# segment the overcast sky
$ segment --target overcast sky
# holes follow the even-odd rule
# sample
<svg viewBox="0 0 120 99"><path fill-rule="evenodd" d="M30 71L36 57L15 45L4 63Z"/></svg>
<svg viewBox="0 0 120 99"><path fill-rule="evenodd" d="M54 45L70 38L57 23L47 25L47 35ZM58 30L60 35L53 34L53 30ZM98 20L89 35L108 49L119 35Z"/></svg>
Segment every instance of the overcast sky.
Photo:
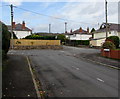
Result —
<svg viewBox="0 0 120 99"><path fill-rule="evenodd" d="M96 30L101 24L101 23L105 22L105 0L64 0L64 3L63 0L59 0L59 3L58 0L46 0L46 2L42 0L34 0L34 2L31 0L15 0L12 2L13 0L3 0L1 6L0 10L2 10L2 14L1 19L5 24L10 24L10 7L4 5L8 5L12 3L13 5L17 7L18 8L14 8L14 21L17 23L22 23L22 21L25 21L27 26L32 29L33 29L34 32L48 32L48 25L51 24L51 32L55 32L62 33L65 31L64 26L65 26L65 22L67 22L67 30L70 31L71 29L74 30L78 29L81 27L85 30L86 30L88 26L90 29L94 27ZM114 2L110 0L108 0L108 22L113 23L118 23L118 1L120 0L114 0ZM30 10L31 11L36 12L37 14L27 11L26 12L26 10ZM24 10L23 10L19 8L27 9L25 10ZM47 16L43 16L43 15L49 15ZM55 19L57 18L62 18L60 19ZM51 17L47 17L50 16L53 16ZM39 14L44 14L42 15ZM62 20L63 19L65 20Z"/></svg>

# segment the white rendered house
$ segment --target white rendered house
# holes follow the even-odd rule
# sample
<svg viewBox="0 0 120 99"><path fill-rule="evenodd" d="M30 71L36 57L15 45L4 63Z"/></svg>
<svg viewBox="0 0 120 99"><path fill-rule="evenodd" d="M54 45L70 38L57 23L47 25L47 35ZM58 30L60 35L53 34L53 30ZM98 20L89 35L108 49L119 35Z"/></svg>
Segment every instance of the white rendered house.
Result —
<svg viewBox="0 0 120 99"><path fill-rule="evenodd" d="M100 27L99 29L94 32L93 32L91 41L90 42L91 45L94 46L103 46L101 45L105 42L106 36L106 25L104 22ZM120 24L110 23L108 23L108 28L107 37L112 36L118 36L120 39Z"/></svg>
<svg viewBox="0 0 120 99"><path fill-rule="evenodd" d="M22 24L18 23L19 24L15 24L15 22L13 22L13 31L19 40L20 39L25 38L27 36L32 34L32 30L25 26L25 22L23 20ZM11 31L11 27L12 26L8 25L8 30Z"/></svg>
<svg viewBox="0 0 120 99"><path fill-rule="evenodd" d="M72 31L71 29L70 33L67 33L65 34L66 38L70 39L71 40L89 40L92 36L91 32L90 34L89 32L89 28L87 28L87 31L84 30L80 27L81 28L72 32Z"/></svg>

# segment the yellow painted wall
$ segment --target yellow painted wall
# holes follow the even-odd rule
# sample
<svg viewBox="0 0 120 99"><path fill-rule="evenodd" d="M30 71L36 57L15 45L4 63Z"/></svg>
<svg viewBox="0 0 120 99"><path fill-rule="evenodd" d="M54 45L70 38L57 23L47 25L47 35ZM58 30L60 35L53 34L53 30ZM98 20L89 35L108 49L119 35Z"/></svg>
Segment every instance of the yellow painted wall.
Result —
<svg viewBox="0 0 120 99"><path fill-rule="evenodd" d="M96 40L92 40L90 41L90 45L95 46L103 46L101 45L105 42L105 38L103 39Z"/></svg>
<svg viewBox="0 0 120 99"><path fill-rule="evenodd" d="M97 41L95 40L91 40L90 43L90 45L95 46L97 45Z"/></svg>
<svg viewBox="0 0 120 99"><path fill-rule="evenodd" d="M11 40L11 44L13 44L15 46L35 46L48 45L61 45L60 42L60 40L35 40L21 39L13 39L15 40Z"/></svg>

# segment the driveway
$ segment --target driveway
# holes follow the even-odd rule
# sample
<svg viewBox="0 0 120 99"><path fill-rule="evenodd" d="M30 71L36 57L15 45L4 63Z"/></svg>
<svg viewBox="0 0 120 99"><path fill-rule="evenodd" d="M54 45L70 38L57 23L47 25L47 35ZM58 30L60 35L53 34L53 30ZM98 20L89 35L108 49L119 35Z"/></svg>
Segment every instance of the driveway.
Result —
<svg viewBox="0 0 120 99"><path fill-rule="evenodd" d="M33 67L34 68L41 83L43 89L49 97L117 97L118 95L118 70L114 69L104 66L90 62L86 60L83 60L79 58L75 57L75 55L77 55L81 53L99 53L99 50L95 49L74 48L72 48L74 47L64 47L64 49L62 50L17 50L19 51L12 50L8 53L10 54L27 55L29 58Z"/></svg>

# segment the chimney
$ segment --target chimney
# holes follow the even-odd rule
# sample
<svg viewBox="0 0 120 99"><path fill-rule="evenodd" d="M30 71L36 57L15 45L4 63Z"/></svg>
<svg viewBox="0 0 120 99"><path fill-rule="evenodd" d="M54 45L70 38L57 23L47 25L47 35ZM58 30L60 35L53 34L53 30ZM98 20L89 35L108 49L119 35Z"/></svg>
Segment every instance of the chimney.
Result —
<svg viewBox="0 0 120 99"><path fill-rule="evenodd" d="M82 32L82 28L80 26L79 32Z"/></svg>
<svg viewBox="0 0 120 99"><path fill-rule="evenodd" d="M71 28L70 33L72 33L72 29Z"/></svg>
<svg viewBox="0 0 120 99"><path fill-rule="evenodd" d="M15 22L12 23L13 29L15 29Z"/></svg>
<svg viewBox="0 0 120 99"><path fill-rule="evenodd" d="M22 29L25 29L25 22L23 20L22 25Z"/></svg>
<svg viewBox="0 0 120 99"><path fill-rule="evenodd" d="M89 33L89 27L87 27L87 33Z"/></svg>

